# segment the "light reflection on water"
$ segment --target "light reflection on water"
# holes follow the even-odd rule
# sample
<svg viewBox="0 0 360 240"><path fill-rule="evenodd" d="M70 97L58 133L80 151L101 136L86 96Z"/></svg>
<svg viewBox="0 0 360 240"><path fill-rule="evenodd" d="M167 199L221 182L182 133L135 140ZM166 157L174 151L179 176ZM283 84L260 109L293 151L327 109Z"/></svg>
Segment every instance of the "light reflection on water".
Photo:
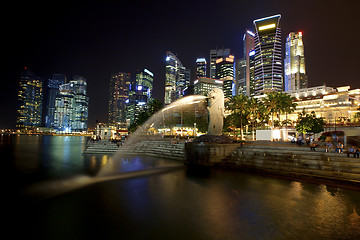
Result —
<svg viewBox="0 0 360 240"><path fill-rule="evenodd" d="M185 170L181 163L151 157L127 156L115 159L107 155L91 155L87 157L80 155L85 143L85 139L79 138L21 136L13 138L13 148L4 152L6 156L13 159L13 165L5 164L10 172L18 173L19 179L35 183L29 193L37 196L41 193L57 197L33 202L29 208L22 199L15 203L11 215L15 223L36 232L37 239L58 239L60 233L71 233L74 239L104 238L145 239L322 239L357 239L360 234L360 192L321 184L314 184L218 170L212 170L203 174L193 173ZM98 176L99 169L106 168L102 175ZM25 206L20 212L19 206Z"/></svg>

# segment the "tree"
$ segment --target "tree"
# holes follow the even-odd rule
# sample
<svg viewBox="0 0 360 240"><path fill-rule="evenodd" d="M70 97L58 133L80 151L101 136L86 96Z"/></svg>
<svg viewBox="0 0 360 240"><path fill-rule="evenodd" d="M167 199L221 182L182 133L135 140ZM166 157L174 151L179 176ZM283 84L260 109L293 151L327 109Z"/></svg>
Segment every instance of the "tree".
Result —
<svg viewBox="0 0 360 240"><path fill-rule="evenodd" d="M273 129L274 127L274 117L275 113L277 116L280 111L280 101L281 103L280 97L280 93L278 92L269 92L268 94L267 92L267 97L264 99L264 103L267 108L268 108L269 112L271 115L271 125Z"/></svg>
<svg viewBox="0 0 360 240"><path fill-rule="evenodd" d="M306 113L305 108L299 115L296 126L296 130L301 133L304 134L309 133L313 133L313 134L322 132L324 129L325 122L323 117L316 117L316 115L314 111L313 111L309 114Z"/></svg>
<svg viewBox="0 0 360 240"><path fill-rule="evenodd" d="M256 98L249 98L247 102L248 110L249 111L248 118L252 125L252 138L254 141L255 124L260 117L260 103L258 99Z"/></svg>
<svg viewBox="0 0 360 240"><path fill-rule="evenodd" d="M241 140L242 138L243 140L243 127L246 122L248 112L247 103L248 97L245 95L236 95L238 96L233 96L227 106L227 107L231 112L231 113L228 120L230 120L229 123L235 127L240 127Z"/></svg>

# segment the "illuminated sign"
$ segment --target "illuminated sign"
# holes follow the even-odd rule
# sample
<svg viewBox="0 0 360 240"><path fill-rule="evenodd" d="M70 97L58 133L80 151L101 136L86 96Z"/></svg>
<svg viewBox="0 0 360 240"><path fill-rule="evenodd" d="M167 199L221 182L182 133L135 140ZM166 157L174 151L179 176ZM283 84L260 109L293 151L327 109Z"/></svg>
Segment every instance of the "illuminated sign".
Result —
<svg viewBox="0 0 360 240"><path fill-rule="evenodd" d="M253 50L249 52L249 56L251 56L255 55L255 50Z"/></svg>
<svg viewBox="0 0 360 240"><path fill-rule="evenodd" d="M276 24L274 23L272 24L270 24L262 26L259 27L259 31L266 30L267 29L271 29L276 27Z"/></svg>
<svg viewBox="0 0 360 240"><path fill-rule="evenodd" d="M215 83L223 84L223 81L219 80L215 80Z"/></svg>
<svg viewBox="0 0 360 240"><path fill-rule="evenodd" d="M137 86L137 90L140 91L142 90L142 86L140 85L141 86Z"/></svg>
<svg viewBox="0 0 360 240"><path fill-rule="evenodd" d="M252 32L248 30L247 29L247 33L252 36L255 37L255 34Z"/></svg>

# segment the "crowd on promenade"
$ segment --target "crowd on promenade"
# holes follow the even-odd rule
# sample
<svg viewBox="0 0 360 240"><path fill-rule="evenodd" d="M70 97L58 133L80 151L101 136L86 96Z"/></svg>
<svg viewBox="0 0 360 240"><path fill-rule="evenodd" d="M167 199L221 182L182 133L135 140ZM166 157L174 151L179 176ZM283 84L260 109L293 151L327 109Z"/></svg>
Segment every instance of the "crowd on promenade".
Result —
<svg viewBox="0 0 360 240"><path fill-rule="evenodd" d="M336 138L335 141L330 141L326 142L325 146L325 152L332 153L346 153L348 157L352 156L358 158L360 157L360 148L353 145L349 145L351 146L345 150L344 149L344 144ZM301 145L305 144L309 146L311 151L316 151L316 148L320 146L319 143L315 142L313 138L311 136L308 141L307 141L300 136L295 140L295 137L292 141L292 143L296 144Z"/></svg>

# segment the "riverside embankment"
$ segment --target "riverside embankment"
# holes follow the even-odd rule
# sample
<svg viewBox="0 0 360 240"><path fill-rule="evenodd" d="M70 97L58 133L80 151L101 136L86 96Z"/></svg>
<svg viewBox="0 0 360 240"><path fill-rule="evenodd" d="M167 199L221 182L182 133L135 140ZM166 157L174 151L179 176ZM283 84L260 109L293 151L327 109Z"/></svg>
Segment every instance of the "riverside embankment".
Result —
<svg viewBox="0 0 360 240"><path fill-rule="evenodd" d="M133 154L155 156L182 161L188 166L213 167L235 170L246 171L289 177L320 180L325 181L334 181L353 184L360 186L360 158L347 157L345 153L327 153L324 148L318 148L312 152L308 146L300 146L285 142L247 142L243 144L192 143L192 142L187 143L171 139L152 138L150 139L145 139L121 146L105 141L90 144L85 152L89 154L104 153L112 154L119 151L122 154Z"/></svg>

